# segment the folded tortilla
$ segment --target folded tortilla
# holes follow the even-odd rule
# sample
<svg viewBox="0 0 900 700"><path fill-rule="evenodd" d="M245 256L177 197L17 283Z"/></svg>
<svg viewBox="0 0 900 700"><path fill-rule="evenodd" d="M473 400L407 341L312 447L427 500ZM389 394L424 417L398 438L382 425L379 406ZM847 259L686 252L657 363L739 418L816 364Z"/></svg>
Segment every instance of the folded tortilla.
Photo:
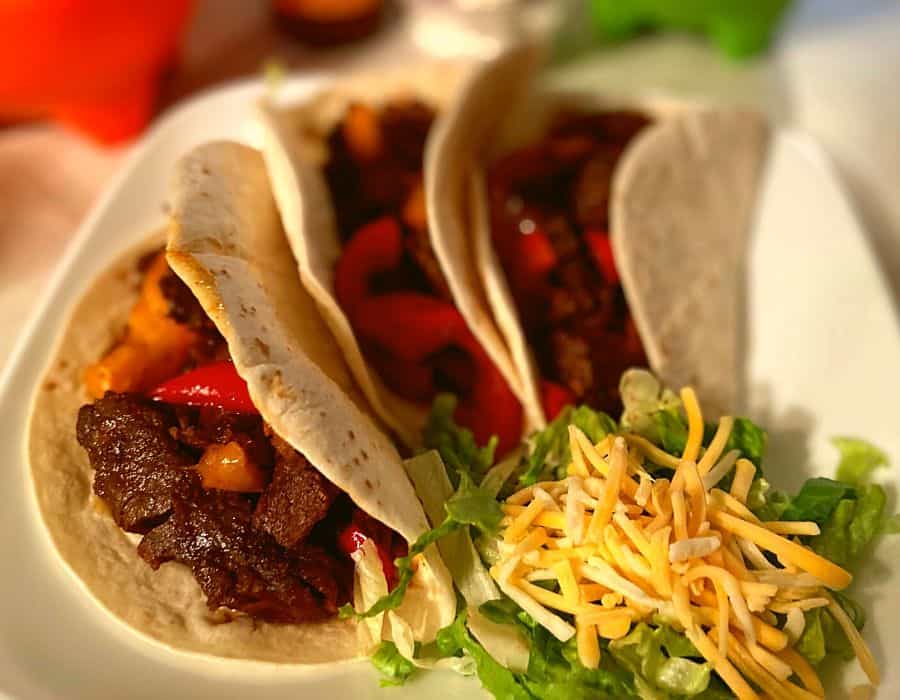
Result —
<svg viewBox="0 0 900 700"><path fill-rule="evenodd" d="M667 386L694 385L707 399L711 414L734 411L744 384L743 353L743 273L756 193L767 150L768 128L762 116L742 109L716 108L661 99L623 101L595 92L560 91L535 76L539 57L532 47L520 46L506 52L474 72L434 141L431 156L442 165L432 169L428 192L437 201L434 231L435 249L448 278L465 279L472 289L482 289L522 382L526 404L537 425L544 425L537 370L502 267L493 246L486 186L486 164L542 135L555 114L564 108L581 112L636 109L655 119L628 144L613 176L610 209L611 240L626 297L652 368ZM453 202L440 193L458 193L468 186L468 215L460 213L461 194ZM473 324L475 335L484 327ZM467 298L477 304L476 293Z"/></svg>
<svg viewBox="0 0 900 700"><path fill-rule="evenodd" d="M366 512L411 542L430 527L395 448L365 413L366 405L314 304L301 285L287 245L260 153L232 142L203 145L183 158L176 169L171 192L172 218L168 233L167 255L170 266L190 288L226 340L232 358L265 422ZM27 440L32 480L40 512L60 557L94 599L108 612L149 639L176 650L235 659L308 664L331 662L365 655L374 644L367 627L348 620L296 625L262 623L245 616L209 612L204 595L188 567L169 563L154 571L136 553L136 536L121 531L92 493L92 472L87 456L75 440L75 415L87 398L82 386L82 370L118 340L138 292L137 259L160 244L160 236L127 255L94 282L75 308L34 400ZM398 611L419 641L428 641L454 618L456 602L450 578L434 547L421 558L404 605Z"/></svg>
<svg viewBox="0 0 900 700"><path fill-rule="evenodd" d="M333 209L341 203L333 203L321 169L328 157L325 139L351 102L356 101L377 105L392 97L407 96L417 98L442 113L450 111L471 67L458 63L427 63L377 74L349 76L335 86L309 100L286 108L265 102L260 111L264 132L263 151L286 232L306 289L315 300L339 344L354 377L379 418L409 447L419 447L428 409L400 397L389 390L364 357L347 316L336 300L333 272L342 250ZM516 396L525 404L522 385L503 338L493 319L477 279L468 272L459 273L444 264L443 269L456 306ZM435 151L434 142L441 125L440 116L427 139L424 167L426 202L431 242L440 263L444 261L440 248L446 241L434 235L437 217L462 215L464 206L445 207L444 201L455 201L466 194L454 183L454 193L434 191L434 172L447 164Z"/></svg>

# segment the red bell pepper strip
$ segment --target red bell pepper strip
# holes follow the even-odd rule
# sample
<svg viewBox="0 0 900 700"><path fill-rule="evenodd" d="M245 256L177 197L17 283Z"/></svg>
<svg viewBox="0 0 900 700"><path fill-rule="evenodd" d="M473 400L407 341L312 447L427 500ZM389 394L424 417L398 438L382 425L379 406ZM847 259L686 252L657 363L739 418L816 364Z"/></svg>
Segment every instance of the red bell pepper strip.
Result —
<svg viewBox="0 0 900 700"><path fill-rule="evenodd" d="M558 257L548 236L539 229L527 234L520 234L516 242L516 258L508 268L512 272L516 289L526 292L532 291L544 281L549 273L558 266Z"/></svg>
<svg viewBox="0 0 900 700"><path fill-rule="evenodd" d="M469 330L458 310L445 301L416 292L392 292L366 299L360 303L352 319L355 327L360 336L389 350L392 355L408 362L421 362L428 356L444 348Z"/></svg>
<svg viewBox="0 0 900 700"><path fill-rule="evenodd" d="M544 414L547 421L553 420L562 410L565 406L574 404L575 400L575 395L566 387L560 384L546 380L541 380L540 385L541 402Z"/></svg>
<svg viewBox="0 0 900 700"><path fill-rule="evenodd" d="M232 362L226 360L205 365L166 381L151 392L151 398L167 403L206 407L215 407L234 412L255 414L259 412L252 401L246 383L238 374Z"/></svg>
<svg viewBox="0 0 900 700"><path fill-rule="evenodd" d="M399 223L392 217L384 217L361 227L345 245L335 270L335 291L340 306L352 321L358 304L370 296L370 286L374 275L396 268L401 262L404 250L403 238Z"/></svg>
<svg viewBox="0 0 900 700"><path fill-rule="evenodd" d="M605 281L611 286L615 285L619 283L619 275L615 265L613 254L609 237L607 233L603 232L585 232L584 237L592 254L595 263L602 273Z"/></svg>
<svg viewBox="0 0 900 700"><path fill-rule="evenodd" d="M388 583L388 588L392 589L397 583L397 572L391 553L377 541L365 533L356 522L352 522L339 533L337 543L341 551L348 555L352 554L361 549L366 540L371 539L381 560L382 568Z"/></svg>
<svg viewBox="0 0 900 700"><path fill-rule="evenodd" d="M468 327L457 309L445 301L414 292L394 292L367 299L358 305L354 323L357 333L367 342L376 344L392 356L409 364L411 372L419 372L418 366L427 365L430 356L448 347L457 347L468 354L473 364L472 388L468 395L461 396L456 415L458 422L472 430L479 443L483 444L493 435L497 435L499 442L498 455L519 443L522 426L522 412L520 403ZM434 385L428 399L432 398L438 389Z"/></svg>

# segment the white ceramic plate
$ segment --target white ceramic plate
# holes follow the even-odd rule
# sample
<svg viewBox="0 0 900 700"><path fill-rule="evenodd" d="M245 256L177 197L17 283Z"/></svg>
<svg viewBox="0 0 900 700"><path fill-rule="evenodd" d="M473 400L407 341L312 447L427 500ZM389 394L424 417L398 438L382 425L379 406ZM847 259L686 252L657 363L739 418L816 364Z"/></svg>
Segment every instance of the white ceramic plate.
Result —
<svg viewBox="0 0 900 700"><path fill-rule="evenodd" d="M357 662L316 670L205 660L169 652L141 639L99 609L57 559L38 517L23 455L28 405L68 311L96 273L162 221L167 177L174 160L192 146L212 139L234 139L255 145L259 141L251 109L263 86L254 81L198 97L170 114L146 137L80 229L0 381L0 493L4 498L0 513L0 694L16 698L252 698L441 697L472 697L479 694L475 682L445 673L431 673L401 689L380 690L369 663ZM770 475L777 484L793 487L810 472L831 473L836 460L826 438L837 433L864 436L887 450L895 464L900 462L900 427L895 408L900 391L900 337L887 288L832 171L819 149L802 136L782 131L776 136L760 204L749 277L750 415L772 428ZM900 606L892 605L891 593L900 580L888 564L900 554L900 537L882 543L876 560L857 584L872 615L866 634L886 674L881 698L900 697L900 674L886 666L890 653L900 650ZM285 86L286 95L301 98L323 83L320 77L293 79ZM850 673L850 683L860 682L860 673Z"/></svg>

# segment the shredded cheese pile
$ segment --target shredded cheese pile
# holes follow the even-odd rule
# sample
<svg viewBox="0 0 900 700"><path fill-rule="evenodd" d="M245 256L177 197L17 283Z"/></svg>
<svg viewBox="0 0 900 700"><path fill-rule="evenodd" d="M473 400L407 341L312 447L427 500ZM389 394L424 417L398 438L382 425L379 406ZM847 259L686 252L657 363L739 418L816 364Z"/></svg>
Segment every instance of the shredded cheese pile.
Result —
<svg viewBox="0 0 900 700"><path fill-rule="evenodd" d="M851 574L797 541L797 536L817 535L819 526L811 522L761 522L745 504L757 467L734 452L724 453L734 421L722 416L712 442L702 449L704 421L695 394L689 387L680 393L688 419L688 436L683 455L670 455L638 435L608 436L595 445L576 426L569 427L572 460L565 480L534 484L510 496L503 505L505 515L499 561L490 570L502 591L562 642L576 637L579 659L588 668L598 668L601 655L600 638L612 640L627 635L633 624L657 615L685 634L738 698L823 698L825 689L813 668L792 646L804 631L804 610L826 607L845 632L873 686L879 683L879 671L859 631L827 591L844 589L851 581ZM654 478L644 469L644 460L675 470L673 479ZM715 487L732 468L735 474L729 492ZM536 584L555 581L558 593Z"/></svg>

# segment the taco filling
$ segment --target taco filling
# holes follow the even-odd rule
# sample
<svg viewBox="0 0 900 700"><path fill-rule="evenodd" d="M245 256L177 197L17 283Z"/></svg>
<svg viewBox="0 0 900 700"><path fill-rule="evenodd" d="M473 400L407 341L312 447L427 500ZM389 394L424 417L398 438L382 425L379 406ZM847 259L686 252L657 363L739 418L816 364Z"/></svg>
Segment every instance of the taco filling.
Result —
<svg viewBox="0 0 900 700"><path fill-rule="evenodd" d="M627 144L651 121L641 113L623 111L592 114L560 113L540 140L527 144L497 159L489 168L487 178L492 238L541 378L540 393L546 419L552 420L566 404L581 403L614 413L621 407L617 389L618 378L627 367L647 365L641 341L629 312L613 258L609 235L609 203L613 172Z"/></svg>
<svg viewBox="0 0 900 700"><path fill-rule="evenodd" d="M190 290L169 268L163 253L145 259L140 298L132 310L124 339L84 373L88 391L96 400L80 408L77 421L77 441L87 452L93 472L93 492L121 529L141 536L137 553L155 570L168 561L189 567L213 611L225 608L270 623L305 623L330 617L352 597L354 565L350 555L371 539L381 557L388 582L394 579L392 559L405 553L404 539L351 503L351 499L316 470L304 456L275 434L253 405L246 385L230 360L227 345Z"/></svg>
<svg viewBox="0 0 900 700"><path fill-rule="evenodd" d="M432 108L418 101L396 100L378 108L353 102L327 137L329 156L323 170L330 190L343 249L335 270L335 294L350 322L367 360L394 394L427 406L439 392L448 391L460 397L456 418L484 441L496 434L502 452L515 445L522 433L522 411L518 400L457 309L430 242L423 184L423 156L428 135L436 116Z"/></svg>

